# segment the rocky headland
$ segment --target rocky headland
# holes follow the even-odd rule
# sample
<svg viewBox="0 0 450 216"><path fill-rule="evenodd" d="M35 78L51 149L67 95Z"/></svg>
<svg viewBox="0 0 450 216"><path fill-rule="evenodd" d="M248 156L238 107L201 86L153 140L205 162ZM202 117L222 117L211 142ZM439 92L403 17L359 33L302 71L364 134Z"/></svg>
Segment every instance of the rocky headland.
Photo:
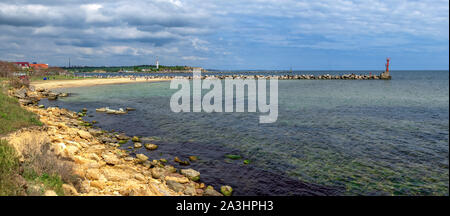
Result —
<svg viewBox="0 0 450 216"><path fill-rule="evenodd" d="M129 151L118 148L125 141L132 140L135 148L145 147L150 151L157 150L157 145L150 143L141 143L139 137L129 137L124 134L109 132L93 127L91 123L83 121L79 113L55 107L46 108L37 104L41 98L55 99L68 94L55 93L43 88L22 88L9 91L10 96L18 98L23 108L37 114L43 126L22 129L10 134L5 137L8 141L17 151L21 160L25 160L21 153L29 147L27 143L33 142L34 148L41 148L45 145L49 146L48 153L53 155L62 163L70 163L72 174L78 178L76 185L67 183L62 186L65 195L93 196L102 195L174 196L178 195L201 196L212 196L231 195L229 186L224 186L225 190L222 195L212 187L200 182L200 173L192 169L179 169L167 164L167 159L157 158L149 158L143 154L134 154ZM56 195L51 191L46 191L45 195ZM182 166L185 161L179 161Z"/></svg>

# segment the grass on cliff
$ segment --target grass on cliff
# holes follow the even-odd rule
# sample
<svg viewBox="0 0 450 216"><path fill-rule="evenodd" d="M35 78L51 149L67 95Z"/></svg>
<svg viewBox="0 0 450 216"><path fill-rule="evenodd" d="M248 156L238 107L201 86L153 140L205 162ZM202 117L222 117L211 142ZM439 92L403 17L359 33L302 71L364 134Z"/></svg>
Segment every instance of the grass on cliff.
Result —
<svg viewBox="0 0 450 216"><path fill-rule="evenodd" d="M17 99L9 97L6 93L6 87L0 86L0 135L4 135L8 133L24 127L27 127L37 125L42 125L38 118L35 114L24 109L20 106Z"/></svg>
<svg viewBox="0 0 450 216"><path fill-rule="evenodd" d="M24 195L39 196L44 194L46 190L53 190L59 195L65 195L62 186L65 183L71 184L77 186L78 178L72 174L72 166L68 163L57 159L55 155L50 154L48 150L48 145L44 145L43 148L30 147L23 152L24 156L24 162L20 163L15 149L5 140L0 140L0 196L11 196Z"/></svg>
<svg viewBox="0 0 450 216"><path fill-rule="evenodd" d="M20 195L21 189L17 182L15 178L15 174L19 172L19 161L16 154L15 149L9 145L6 141L0 139L0 196L16 195Z"/></svg>

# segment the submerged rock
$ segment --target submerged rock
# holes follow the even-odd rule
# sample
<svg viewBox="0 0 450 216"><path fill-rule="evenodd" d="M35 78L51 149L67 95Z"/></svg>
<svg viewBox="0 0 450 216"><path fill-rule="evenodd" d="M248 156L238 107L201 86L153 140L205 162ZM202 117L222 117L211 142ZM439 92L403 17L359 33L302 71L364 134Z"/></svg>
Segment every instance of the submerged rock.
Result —
<svg viewBox="0 0 450 216"><path fill-rule="evenodd" d="M227 154L229 155L224 155L228 158L234 160L241 159L241 156L239 155Z"/></svg>
<svg viewBox="0 0 450 216"><path fill-rule="evenodd" d="M198 157L196 156L189 156L189 160L192 161L197 161L198 159Z"/></svg>
<svg viewBox="0 0 450 216"><path fill-rule="evenodd" d="M149 150L155 150L159 147L155 144L147 143L149 144L145 144L145 148Z"/></svg>

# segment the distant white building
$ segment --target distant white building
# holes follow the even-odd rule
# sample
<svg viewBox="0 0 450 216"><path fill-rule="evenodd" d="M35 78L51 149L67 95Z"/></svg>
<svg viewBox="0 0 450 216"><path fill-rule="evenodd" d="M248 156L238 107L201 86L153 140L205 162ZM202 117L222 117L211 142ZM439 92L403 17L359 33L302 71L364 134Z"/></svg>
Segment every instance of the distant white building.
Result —
<svg viewBox="0 0 450 216"><path fill-rule="evenodd" d="M159 62L157 57L156 60L156 69L159 69Z"/></svg>

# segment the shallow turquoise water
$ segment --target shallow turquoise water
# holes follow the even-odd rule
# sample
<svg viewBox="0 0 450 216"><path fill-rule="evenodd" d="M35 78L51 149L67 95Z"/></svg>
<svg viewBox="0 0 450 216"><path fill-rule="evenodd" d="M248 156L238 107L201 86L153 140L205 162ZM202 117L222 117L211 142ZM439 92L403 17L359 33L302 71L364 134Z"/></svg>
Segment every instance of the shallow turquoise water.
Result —
<svg viewBox="0 0 450 216"><path fill-rule="evenodd" d="M176 90L169 89L169 82L117 85L62 89L74 93L72 97L48 103L76 111L86 106L89 110L87 120L97 120L102 128L123 131L129 135L155 136L160 147L156 152L148 152L143 149L137 151L147 154L153 159L166 158L170 160L175 156L185 159L192 154L198 156L201 161L192 163L191 167L200 170L203 182L217 186L228 184L234 187L237 195L306 195L343 194L448 195L449 177L448 159L449 153L449 71L401 71L392 73L393 79L388 81L374 80L365 81L355 80L293 80L279 81L279 116L277 122L272 124L258 124L258 113L174 113L169 110L169 99ZM112 108L133 107L138 110L122 116L112 116L101 113L95 113L94 109L107 106ZM242 160L227 160L224 154L238 154L243 156ZM242 164L244 158L252 161L247 165Z"/></svg>

